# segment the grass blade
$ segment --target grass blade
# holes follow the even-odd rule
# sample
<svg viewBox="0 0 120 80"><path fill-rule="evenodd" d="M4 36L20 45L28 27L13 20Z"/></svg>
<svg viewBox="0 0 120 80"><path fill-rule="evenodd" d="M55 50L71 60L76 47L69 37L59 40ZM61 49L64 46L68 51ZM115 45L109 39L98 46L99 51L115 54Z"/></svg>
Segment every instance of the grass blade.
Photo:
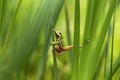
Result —
<svg viewBox="0 0 120 80"><path fill-rule="evenodd" d="M112 80L112 69L113 65L112 67L113 63L113 55L114 43L114 34L115 22L115 14L116 2L115 4L113 17L113 21L112 34L112 41L111 45L112 43L111 48L111 57L110 70L110 80Z"/></svg>
<svg viewBox="0 0 120 80"><path fill-rule="evenodd" d="M80 75L80 80L89 80L90 79L91 80L95 72L96 67L96 63L98 59L100 52L102 48L103 43L107 32L108 26L111 20L112 15L114 10L114 5L116 4L114 4L116 0L112 0L111 4L108 11L103 24L103 27L99 27L103 29L99 30L102 31L98 34L100 34L98 37L97 33L92 40L88 45L90 47L87 47L89 48L83 47L83 51L86 51L88 51L83 53L82 51L81 59L80 62L81 62L80 69L82 69ZM85 48L87 49L85 50L84 50L84 48ZM94 59L93 57L94 54ZM90 66L92 67L89 67Z"/></svg>
<svg viewBox="0 0 120 80"><path fill-rule="evenodd" d="M5 19L7 7L7 0L1 0L0 3L1 1L0 6L0 13L1 11L0 16L0 46L4 44L2 43L3 41L3 30L4 26L3 26L5 22Z"/></svg>
<svg viewBox="0 0 120 80"><path fill-rule="evenodd" d="M112 69L112 75L111 76L112 76L116 73L114 72L118 72L117 71L120 67L120 56L119 56L112 66L113 66ZM110 80L111 77L110 76L110 70L107 71L109 72L107 72L105 80Z"/></svg>
<svg viewBox="0 0 120 80"><path fill-rule="evenodd" d="M89 58L88 54L90 54L88 52L90 51L88 51L90 47L90 46L89 42L86 46L85 44L87 41L91 39L91 31L92 27L93 13L95 5L95 0L89 1L91 0L88 0L87 7L86 19L85 24L84 32L83 43L83 47L81 52L80 61L80 68L79 66L80 70L80 72L79 70L80 75L79 79L81 80L85 80L82 78L88 78L83 76L84 75L86 75L87 71L83 71L85 70L87 66L86 67L88 56ZM90 42L91 44L91 41Z"/></svg>
<svg viewBox="0 0 120 80"><path fill-rule="evenodd" d="M69 19L68 13L67 4L65 4L65 12L66 24L66 29L67 39L68 45L71 45L71 37L70 32ZM72 62L72 55L73 57L72 52L71 50L69 53L69 57L71 64Z"/></svg>
<svg viewBox="0 0 120 80"><path fill-rule="evenodd" d="M47 30L44 31L47 32L45 39L44 46L45 44L43 52L42 57L40 60L39 66L36 78L36 80L40 80L42 76L42 75L45 70L47 59L48 52L49 46L48 46L51 36L51 28L54 28L55 26L60 12L64 2L64 0L58 1L51 0L48 4L48 1L46 0L46 3L45 4L50 7L52 8L50 8L49 8L48 12L49 10L52 11L49 15L48 21L47 25L48 23L47 27L48 26ZM52 7L51 6L52 3ZM46 8L48 9L48 7Z"/></svg>
<svg viewBox="0 0 120 80"><path fill-rule="evenodd" d="M80 36L80 4L79 0L75 0L75 13L74 18L75 16L74 23L74 40L73 44L74 48L73 49L73 55L74 53L73 57L72 68L72 74L71 79L74 80L78 80L78 68L79 64L78 66L79 58L79 54L80 56L79 50Z"/></svg>
<svg viewBox="0 0 120 80"><path fill-rule="evenodd" d="M54 80L58 80L58 74L57 63L55 50L55 45L53 45L53 52L52 50L53 54L53 61L54 67L53 68L54 76ZM53 42L55 42L55 37L53 35Z"/></svg>
<svg viewBox="0 0 120 80"><path fill-rule="evenodd" d="M94 56L94 59L92 58L92 55L94 55L94 52L92 52L90 60L93 61L94 65L93 67L92 64L91 64L92 69L89 69L90 72L95 68L95 64L97 60L97 58L102 47L106 34L106 33L107 32L108 26L111 20L111 18L114 10L115 2L116 2L116 0L112 0L110 7L110 6L106 16L105 21L104 21L103 28L102 28L102 31L101 33L98 40L98 44L95 44L100 46L96 46L96 49L92 49L97 51L95 51L96 55ZM91 73L89 73L90 74L90 76L92 78L92 74ZM97 56L95 57L95 56ZM93 59L93 60L92 59Z"/></svg>

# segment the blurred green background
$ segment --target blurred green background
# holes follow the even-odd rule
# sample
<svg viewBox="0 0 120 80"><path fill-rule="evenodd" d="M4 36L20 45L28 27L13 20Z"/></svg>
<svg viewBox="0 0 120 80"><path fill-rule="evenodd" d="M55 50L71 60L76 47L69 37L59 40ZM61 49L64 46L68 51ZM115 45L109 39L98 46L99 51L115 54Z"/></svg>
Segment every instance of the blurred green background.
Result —
<svg viewBox="0 0 120 80"><path fill-rule="evenodd" d="M52 50L52 46L49 46L49 42L53 41L52 40L52 33L51 29L54 28L54 29L59 31L63 34L63 38L65 45L65 46L72 45L73 45L74 37L74 29L75 29L74 25L75 1L73 0L19 0L0 0L0 80L59 80L70 80L71 78L71 72L72 70L71 63L73 66L72 61L72 56L74 56L73 50L66 52L60 56L56 56L57 64L57 71L54 71L55 67L55 64L53 58ZM109 72L111 60L111 44L112 39L111 35L113 34L112 31L112 27L109 27L107 32L106 35L103 47L100 51L104 55L101 55L100 60L97 64L100 66L95 69L95 72L92 77L92 80L108 80L104 78L107 76L107 72ZM119 6L120 0L116 1L115 19L111 18L111 24L108 25L112 25L112 21L115 21L114 36L113 59L113 63L115 63L118 59L118 67L112 77L113 80L120 80L120 61L119 63L120 57L120 22L120 4ZM87 11L87 5L88 7L89 0L80 0L80 44L78 45L83 45L83 38L85 33L84 32L86 21L86 14L90 12ZM102 17L103 19L102 13L108 14L107 13L107 11L110 5L110 1L106 0L105 3L104 11L97 15ZM58 79L56 78L55 77L54 72L58 72ZM96 34L100 33L99 28L98 29ZM80 48L80 52L81 54L81 50ZM86 54L88 53L83 53Z"/></svg>

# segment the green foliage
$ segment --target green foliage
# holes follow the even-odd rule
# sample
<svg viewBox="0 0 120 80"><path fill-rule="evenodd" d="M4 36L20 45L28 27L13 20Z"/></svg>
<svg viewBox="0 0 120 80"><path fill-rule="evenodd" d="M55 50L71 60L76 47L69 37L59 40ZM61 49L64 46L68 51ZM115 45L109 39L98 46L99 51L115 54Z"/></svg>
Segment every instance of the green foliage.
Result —
<svg viewBox="0 0 120 80"><path fill-rule="evenodd" d="M120 39L120 38L115 35L118 32L111 32L119 30L116 24L118 24L117 16L119 16L119 4L120 0L111 0L111 2L103 0L100 1L96 0L86 0L87 2L80 0L75 0L75 2L72 0L65 0L67 1L61 0L0 0L0 80L71 80L91 80L95 79L100 80L104 79L107 80L113 80L115 75L119 76L120 61L120 57L115 57L119 55L118 54L117 50L119 50L115 45L116 41ZM52 41L52 33L51 29L56 28L56 30L60 29L61 24L64 20L65 19L63 30L63 35L64 33L68 37L64 37L64 39L68 45L72 45L72 39L73 41L73 51L63 52L64 54L60 56L54 55L52 54L52 50L56 46L50 47L48 42ZM85 4L86 12L84 15L84 9L83 3ZM82 49L79 48L81 40L82 42ZM81 14L85 16L85 23L83 19L82 21L83 16ZM80 34L82 30L84 30L84 34ZM113 24L113 28L108 26ZM108 50L109 51L105 50L107 45ZM108 28L111 29L109 32ZM101 68L97 67L101 66ZM64 32L66 28L65 33ZM74 9L73 7L74 4ZM118 15L117 13L118 10Z"/></svg>

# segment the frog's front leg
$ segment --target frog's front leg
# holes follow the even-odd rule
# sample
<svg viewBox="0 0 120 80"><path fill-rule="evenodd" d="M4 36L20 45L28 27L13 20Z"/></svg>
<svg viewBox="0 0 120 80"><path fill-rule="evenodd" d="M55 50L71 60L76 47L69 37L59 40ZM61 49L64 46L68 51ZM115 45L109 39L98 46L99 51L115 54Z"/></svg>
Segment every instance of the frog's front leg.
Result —
<svg viewBox="0 0 120 80"><path fill-rule="evenodd" d="M58 42L51 42L49 43L50 47L52 45L58 45L60 43Z"/></svg>

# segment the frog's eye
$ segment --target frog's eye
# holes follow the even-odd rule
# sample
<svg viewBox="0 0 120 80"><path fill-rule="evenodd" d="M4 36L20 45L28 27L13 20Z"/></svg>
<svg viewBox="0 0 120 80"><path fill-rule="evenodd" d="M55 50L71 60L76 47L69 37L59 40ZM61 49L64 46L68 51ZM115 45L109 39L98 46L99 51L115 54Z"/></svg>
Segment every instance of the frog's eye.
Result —
<svg viewBox="0 0 120 80"><path fill-rule="evenodd" d="M59 33L62 40L63 38L62 33L60 32Z"/></svg>
<svg viewBox="0 0 120 80"><path fill-rule="evenodd" d="M55 33L55 35L58 39L61 35L58 31L56 35Z"/></svg>
<svg viewBox="0 0 120 80"><path fill-rule="evenodd" d="M62 36L61 32L55 31L54 31L56 38L58 38L62 39Z"/></svg>
<svg viewBox="0 0 120 80"><path fill-rule="evenodd" d="M62 35L61 32L57 32L61 35Z"/></svg>

